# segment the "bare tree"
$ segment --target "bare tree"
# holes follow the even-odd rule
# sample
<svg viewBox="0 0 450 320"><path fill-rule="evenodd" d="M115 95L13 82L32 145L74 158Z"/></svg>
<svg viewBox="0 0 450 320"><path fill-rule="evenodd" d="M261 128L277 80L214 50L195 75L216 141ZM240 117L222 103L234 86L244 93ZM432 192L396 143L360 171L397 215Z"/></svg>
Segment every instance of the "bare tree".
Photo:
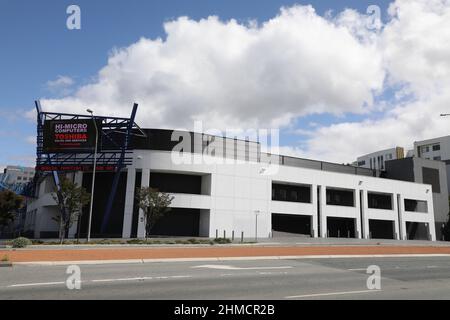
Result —
<svg viewBox="0 0 450 320"><path fill-rule="evenodd" d="M58 194L54 192L53 197L60 209L55 217L51 218L59 224L59 238L61 245L64 241L65 236L75 221L80 220L83 207L90 202L90 194L83 188L78 186L70 180L64 177L60 180L61 188Z"/></svg>
<svg viewBox="0 0 450 320"><path fill-rule="evenodd" d="M144 214L145 224L145 237L147 241L149 235L151 230L159 219L165 215L166 213L170 211L169 207L174 197L168 194L149 187L143 187L138 189L136 199L137 197L139 208L143 210Z"/></svg>

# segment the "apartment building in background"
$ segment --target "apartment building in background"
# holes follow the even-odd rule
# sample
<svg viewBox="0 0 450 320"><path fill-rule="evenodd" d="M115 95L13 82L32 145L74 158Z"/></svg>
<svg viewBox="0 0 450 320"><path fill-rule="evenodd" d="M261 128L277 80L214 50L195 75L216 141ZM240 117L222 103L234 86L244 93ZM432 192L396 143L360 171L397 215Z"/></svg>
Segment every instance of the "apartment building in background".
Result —
<svg viewBox="0 0 450 320"><path fill-rule="evenodd" d="M376 170L385 170L385 162L391 160L401 159L405 157L404 154L404 149L401 147L392 148L371 153L357 158L356 166Z"/></svg>
<svg viewBox="0 0 450 320"><path fill-rule="evenodd" d="M11 185L16 184L28 183L32 181L34 177L35 173L35 168L30 167L16 166L8 165L4 170L2 177L2 181L7 184Z"/></svg>

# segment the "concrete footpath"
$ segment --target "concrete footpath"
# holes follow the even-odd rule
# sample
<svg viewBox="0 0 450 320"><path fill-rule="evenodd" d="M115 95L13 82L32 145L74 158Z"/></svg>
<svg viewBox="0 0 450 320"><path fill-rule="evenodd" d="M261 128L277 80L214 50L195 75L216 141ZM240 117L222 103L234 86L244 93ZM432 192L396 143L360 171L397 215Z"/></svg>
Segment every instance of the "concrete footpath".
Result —
<svg viewBox="0 0 450 320"><path fill-rule="evenodd" d="M409 255L416 256L427 255L431 256L450 255L450 246L436 246L430 245L426 246L416 245L407 246L379 245L360 245L354 246L350 245L295 246L284 245L276 246L266 246L262 245L256 246L238 246L222 245L220 246L202 246L193 247L189 246L157 247L106 247L64 248L60 247L46 249L42 248L10 249L0 249L0 258L7 256L9 260L15 264L53 264L84 263L88 264L113 263L138 263L168 261L202 261L244 259L250 260L259 259L278 259L301 258L352 257L405 256Z"/></svg>

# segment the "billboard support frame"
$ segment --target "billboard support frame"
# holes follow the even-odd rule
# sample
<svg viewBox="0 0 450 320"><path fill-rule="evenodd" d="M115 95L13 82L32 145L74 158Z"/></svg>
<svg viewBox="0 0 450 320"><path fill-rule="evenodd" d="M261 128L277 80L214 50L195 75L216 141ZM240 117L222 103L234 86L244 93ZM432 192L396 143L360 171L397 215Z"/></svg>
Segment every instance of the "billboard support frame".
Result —
<svg viewBox="0 0 450 320"><path fill-rule="evenodd" d="M97 162L96 168L103 165L104 171L114 171L114 177L107 204L105 208L100 231L103 235L108 225L112 207L119 181L120 175L123 169L132 164L133 160L132 155L131 136L137 136L146 137L145 133L135 122L138 104L134 103L130 118L116 117L94 116L95 120L101 121L102 126L99 129L99 140L107 144L107 148L97 152L96 162ZM53 177L58 193L60 190L59 172L91 171L87 169L93 164L95 155L94 148L91 151L47 153L44 150L44 124L46 120L73 120L88 119L92 121L92 116L88 115L48 112L42 111L40 101L36 99L35 104L37 112L37 151L36 170L39 172L52 172ZM124 139L118 139L119 135Z"/></svg>

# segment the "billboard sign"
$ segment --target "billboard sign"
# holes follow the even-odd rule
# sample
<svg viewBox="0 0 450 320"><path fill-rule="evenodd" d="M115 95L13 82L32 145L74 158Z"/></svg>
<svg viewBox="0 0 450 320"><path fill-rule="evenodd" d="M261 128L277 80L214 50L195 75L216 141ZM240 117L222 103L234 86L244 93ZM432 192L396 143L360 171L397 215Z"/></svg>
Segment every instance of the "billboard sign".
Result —
<svg viewBox="0 0 450 320"><path fill-rule="evenodd" d="M96 130L93 120L89 119L76 119L72 120L45 120L43 128L43 153L82 153L84 152L89 153L93 151L95 147ZM101 120L95 120L97 125L99 136L100 138L101 126Z"/></svg>

